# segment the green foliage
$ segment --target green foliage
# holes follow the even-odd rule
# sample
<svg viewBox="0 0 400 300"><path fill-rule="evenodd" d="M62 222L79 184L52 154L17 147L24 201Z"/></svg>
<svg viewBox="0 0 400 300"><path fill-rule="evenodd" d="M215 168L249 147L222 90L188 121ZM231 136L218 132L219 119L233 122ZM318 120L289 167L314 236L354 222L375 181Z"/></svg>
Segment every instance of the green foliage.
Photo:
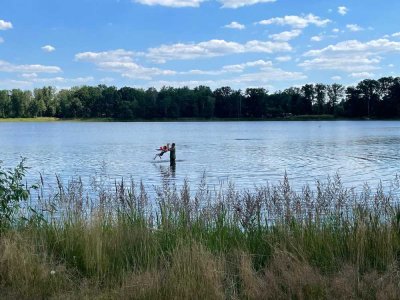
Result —
<svg viewBox="0 0 400 300"><path fill-rule="evenodd" d="M26 217L20 217L18 213L21 207L21 203L26 203L30 195L30 188L36 189L38 186L31 186L29 189L23 182L27 168L24 164L26 159L24 159L13 169L4 169L1 165L1 160L0 163L0 231L9 228L23 220L27 220ZM28 207L33 214L32 217L35 218L39 216L34 209Z"/></svg>
<svg viewBox="0 0 400 300"><path fill-rule="evenodd" d="M316 193L307 186L299 192L293 191L286 175L284 181L277 186L258 187L255 191L235 191L233 186L214 194L202 182L194 197L187 181L180 189L166 182L157 192L157 198L150 202L142 184L120 182L111 190L99 190L99 197L84 201L82 181L72 182L66 188L59 183L60 193L42 203L43 207L53 207L46 216L51 222L25 222L9 231L4 227L0 240L0 294L15 298L61 298L63 293L72 298L97 298L101 293L103 298L142 299L174 299L178 298L229 299L343 299L371 298L396 299L400 292L398 257L400 246L398 198L386 201L393 191L385 193L379 187L375 195L366 185L359 195L351 194L342 184L338 176L323 183L318 182ZM22 163L13 170L2 171L2 195L14 195L7 198L14 204L22 203L29 193L21 182L25 169ZM8 228L18 221L18 215L12 212ZM400 186L395 182L392 188Z"/></svg>
<svg viewBox="0 0 400 300"><path fill-rule="evenodd" d="M355 86L345 87L339 84L326 85L321 83L315 84L306 84L301 87L293 87L270 94L268 90L261 88L248 88L244 91L233 89L227 86L218 88L213 91L207 86L199 86L192 89L187 87L178 88L170 87L163 87L158 91L154 88L142 89L127 87L118 88L104 85L75 87L58 91L51 87L35 88L33 92L16 89L11 91L5 90L0 90L0 118L54 117L65 118L105 118L124 120L140 120L194 118L209 119L213 118L230 119L257 119L280 118L289 116L318 115L328 115L336 117L359 118L400 118L400 77L384 77L378 80L367 79L360 82Z"/></svg>

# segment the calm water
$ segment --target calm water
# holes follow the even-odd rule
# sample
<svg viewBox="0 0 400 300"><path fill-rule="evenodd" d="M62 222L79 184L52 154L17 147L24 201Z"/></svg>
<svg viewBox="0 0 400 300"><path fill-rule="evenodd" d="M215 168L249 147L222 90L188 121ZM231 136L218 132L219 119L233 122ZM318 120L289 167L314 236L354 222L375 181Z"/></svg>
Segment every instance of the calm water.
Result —
<svg viewBox="0 0 400 300"><path fill-rule="evenodd" d="M86 181L92 176L107 176L109 180L132 177L137 181L141 179L150 190L153 185L160 185L164 176L181 184L186 177L192 184L197 184L205 171L208 184L217 186L232 180L238 188L248 188L268 182L275 183L282 180L285 170L293 184L299 186L307 182L311 183L318 179L323 179L338 172L346 186L354 186L367 182L376 185L380 179L387 184L400 170L400 121L357 121L309 122L238 122L100 123L60 122L48 123L0 123L0 159L5 167L14 167L19 161L21 156L28 158L27 163L30 167L28 180L37 180L41 171L47 182L55 182L55 173L65 181L78 174ZM155 149L168 142L175 142L177 146L177 162L175 171L171 170L168 163L169 155L165 154L162 162L154 161Z"/></svg>

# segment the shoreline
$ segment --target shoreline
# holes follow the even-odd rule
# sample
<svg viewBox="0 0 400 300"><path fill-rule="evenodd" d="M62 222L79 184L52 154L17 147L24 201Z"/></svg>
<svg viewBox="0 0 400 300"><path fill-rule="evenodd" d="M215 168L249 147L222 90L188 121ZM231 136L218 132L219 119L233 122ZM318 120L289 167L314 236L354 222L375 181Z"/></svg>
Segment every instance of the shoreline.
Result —
<svg viewBox="0 0 400 300"><path fill-rule="evenodd" d="M288 121L400 121L400 119L396 118L374 119L376 118L348 118L336 117L329 115L298 115L298 116L271 118L212 118L208 119L200 118L189 118L167 119L125 119L103 118L64 118L48 117L26 118L0 118L0 123L4 123L8 122L12 123L23 122L244 122L248 122Z"/></svg>

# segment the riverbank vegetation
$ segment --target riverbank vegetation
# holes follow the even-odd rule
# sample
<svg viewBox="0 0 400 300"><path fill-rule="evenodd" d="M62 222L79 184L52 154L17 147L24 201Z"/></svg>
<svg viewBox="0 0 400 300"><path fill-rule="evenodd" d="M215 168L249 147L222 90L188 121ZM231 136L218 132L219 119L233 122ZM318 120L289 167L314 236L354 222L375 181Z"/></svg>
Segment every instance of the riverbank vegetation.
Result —
<svg viewBox="0 0 400 300"><path fill-rule="evenodd" d="M4 299L66 298L73 299L324 299L397 299L400 294L400 212L398 207L400 182L397 176L388 190L379 185L375 190L367 185L357 190L346 188L338 176L295 191L286 175L278 185L266 185L249 190L237 191L233 184L222 190L209 189L204 178L194 186L186 181L180 188L167 180L155 190L155 196L151 198L141 183L120 181L109 188L94 180L90 194L79 178L72 179L68 184L59 183L53 192L46 194L43 189L43 181L29 188L24 181L25 167L22 163L13 170L0 169L0 293Z"/></svg>
<svg viewBox="0 0 400 300"><path fill-rule="evenodd" d="M91 119L128 120L158 120L167 119L171 120L192 119L243 119L247 120L256 119L290 118L307 115L309 120L313 116L329 116L336 118L400 118L400 77L384 77L378 80L365 79L354 86L345 87L339 84L306 84L301 87L292 87L285 90L272 93L263 88L249 88L245 90L235 90L229 87L216 88L213 92L209 87L201 86L192 89L187 87L180 88L164 87L159 90L152 88L144 89L128 87L119 88L104 85L75 87L57 91L51 87L38 88L31 91L25 91L18 89L0 91L0 118L21 118L54 117L64 119Z"/></svg>

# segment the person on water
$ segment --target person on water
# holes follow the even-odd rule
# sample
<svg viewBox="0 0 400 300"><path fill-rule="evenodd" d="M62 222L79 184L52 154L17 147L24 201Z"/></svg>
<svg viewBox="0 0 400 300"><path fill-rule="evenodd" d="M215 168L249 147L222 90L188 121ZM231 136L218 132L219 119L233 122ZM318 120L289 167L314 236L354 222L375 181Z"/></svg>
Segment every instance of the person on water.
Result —
<svg viewBox="0 0 400 300"><path fill-rule="evenodd" d="M161 159L161 158L163 155L164 154L170 150L169 147L169 142L166 146L165 144L164 146L159 148L160 152L161 153L157 153L154 158L153 160L155 160L157 156Z"/></svg>
<svg viewBox="0 0 400 300"><path fill-rule="evenodd" d="M170 154L170 165L175 165L176 157L176 150L175 143L172 143L171 147L169 148Z"/></svg>

